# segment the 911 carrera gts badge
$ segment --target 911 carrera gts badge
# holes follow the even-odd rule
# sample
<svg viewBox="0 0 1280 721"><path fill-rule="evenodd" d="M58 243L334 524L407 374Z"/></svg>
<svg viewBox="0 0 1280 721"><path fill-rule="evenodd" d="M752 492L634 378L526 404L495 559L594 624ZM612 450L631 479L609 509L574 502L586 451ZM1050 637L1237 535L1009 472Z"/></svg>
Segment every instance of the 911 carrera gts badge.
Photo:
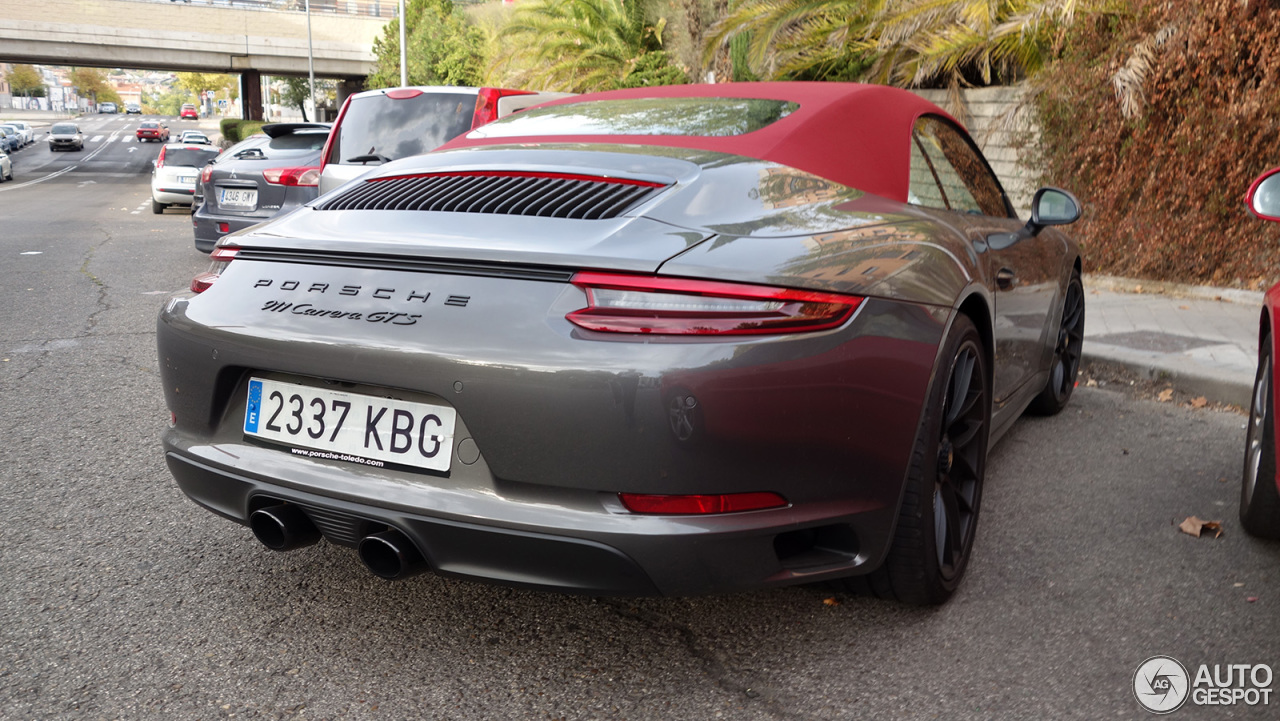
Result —
<svg viewBox="0 0 1280 721"><path fill-rule="evenodd" d="M309 303L297 304L276 300L266 302L260 310L276 313L288 313L294 315L352 320L405 326L415 324L422 314L409 314L400 312L380 311L366 313L334 310L317 307Z"/></svg>

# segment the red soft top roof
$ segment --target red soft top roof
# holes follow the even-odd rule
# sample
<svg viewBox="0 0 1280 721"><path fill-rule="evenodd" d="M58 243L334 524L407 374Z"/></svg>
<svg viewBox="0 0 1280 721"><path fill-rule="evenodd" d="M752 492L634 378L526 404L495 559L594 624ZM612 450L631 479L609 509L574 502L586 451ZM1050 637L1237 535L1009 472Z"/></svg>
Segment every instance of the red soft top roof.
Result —
<svg viewBox="0 0 1280 721"><path fill-rule="evenodd" d="M764 128L738 136L722 137L634 135L555 135L469 139L464 135L445 144L440 150L487 145L542 143L630 144L693 148L756 158L795 168L858 189L905 203L909 179L911 130L917 118L928 113L955 120L935 105L910 92L885 86L848 83L810 82L677 85L619 90L569 97L537 106L544 107L611 99L681 97L755 98L797 102L800 109Z"/></svg>

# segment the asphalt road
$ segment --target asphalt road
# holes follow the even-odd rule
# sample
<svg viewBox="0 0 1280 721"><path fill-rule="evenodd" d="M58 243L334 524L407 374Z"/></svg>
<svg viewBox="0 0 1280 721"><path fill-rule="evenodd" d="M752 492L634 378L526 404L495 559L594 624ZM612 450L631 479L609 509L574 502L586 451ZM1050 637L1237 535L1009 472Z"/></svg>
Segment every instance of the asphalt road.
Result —
<svg viewBox="0 0 1280 721"><path fill-rule="evenodd" d="M993 453L975 558L963 590L944 608L921 609L809 587L696 599L601 599L528 592L426 576L391 584L367 573L350 550L323 544L286 554L265 551L247 530L211 515L181 496L163 464L158 439L166 420L154 349L154 321L165 298L206 267L184 211L150 214L147 164L159 147L123 142L138 118L92 118L87 151L52 155L40 144L14 154L18 182L0 185L0 645L0 718L759 719L1052 719L1145 718L1130 689L1139 664L1152 655L1169 654L1195 672L1199 664L1280 664L1280 545L1247 538L1235 520L1244 418L1237 414L1141 401L1107 390L1081 387L1068 410L1054 419L1023 419ZM1280 698L1271 707L1183 708L1173 718L1277 718ZM1175 529L1189 515L1223 522L1223 537L1194 539Z"/></svg>

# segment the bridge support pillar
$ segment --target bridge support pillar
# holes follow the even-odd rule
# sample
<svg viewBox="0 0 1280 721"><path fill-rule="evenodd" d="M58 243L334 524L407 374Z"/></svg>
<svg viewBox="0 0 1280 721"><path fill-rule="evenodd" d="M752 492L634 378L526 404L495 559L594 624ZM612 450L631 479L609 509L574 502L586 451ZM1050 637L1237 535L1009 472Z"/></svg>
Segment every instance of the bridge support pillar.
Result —
<svg viewBox="0 0 1280 721"><path fill-rule="evenodd" d="M256 70L243 70L240 75L240 94L242 114L242 119L249 120L263 120L263 104L261 84L261 73Z"/></svg>
<svg viewBox="0 0 1280 721"><path fill-rule="evenodd" d="M363 91L363 79L344 78L337 81L336 96L336 106L340 111L348 96Z"/></svg>

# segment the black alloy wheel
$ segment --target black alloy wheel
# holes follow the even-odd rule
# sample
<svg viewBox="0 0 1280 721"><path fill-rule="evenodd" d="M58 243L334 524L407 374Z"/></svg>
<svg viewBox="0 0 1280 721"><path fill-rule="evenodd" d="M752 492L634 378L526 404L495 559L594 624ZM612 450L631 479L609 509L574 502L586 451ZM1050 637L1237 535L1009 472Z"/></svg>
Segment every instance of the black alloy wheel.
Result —
<svg viewBox="0 0 1280 721"><path fill-rule="evenodd" d="M987 436L987 396L981 347L969 339L959 350L953 362L944 411L941 437L938 443L938 454L933 502L934 520L934 539L939 572L944 581L958 580L964 569L974 538L986 452Z"/></svg>
<svg viewBox="0 0 1280 721"><path fill-rule="evenodd" d="M927 399L928 405L913 448L892 545L882 565L868 574L836 581L837 587L912 604L941 604L950 598L963 579L974 543L981 500L989 434L991 406L989 360L979 332L968 316L958 315L944 341L943 361Z"/></svg>
<svg viewBox="0 0 1280 721"><path fill-rule="evenodd" d="M1254 386L1247 430L1239 518L1244 529L1253 536L1272 539L1280 538L1280 493L1276 485L1276 467L1273 380L1273 361L1270 336L1261 340L1259 364Z"/></svg>
<svg viewBox="0 0 1280 721"><path fill-rule="evenodd" d="M1029 406L1029 410L1040 415L1055 415L1066 407L1074 390L1078 374L1082 352L1085 324L1085 301L1079 272L1074 272L1067 286L1060 323L1057 332L1050 369L1050 375L1045 387Z"/></svg>

